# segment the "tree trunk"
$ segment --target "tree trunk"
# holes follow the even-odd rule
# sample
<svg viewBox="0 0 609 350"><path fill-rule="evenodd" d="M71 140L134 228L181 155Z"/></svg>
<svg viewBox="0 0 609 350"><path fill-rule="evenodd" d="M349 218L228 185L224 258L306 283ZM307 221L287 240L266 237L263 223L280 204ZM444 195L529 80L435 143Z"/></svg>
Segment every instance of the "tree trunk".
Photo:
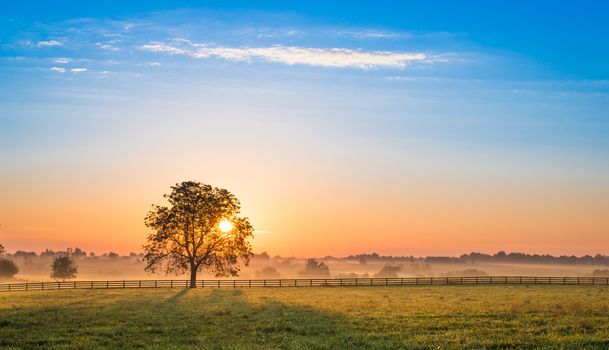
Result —
<svg viewBox="0 0 609 350"><path fill-rule="evenodd" d="M190 288L196 288L196 284L197 270L194 266L191 266L190 286L188 287Z"/></svg>

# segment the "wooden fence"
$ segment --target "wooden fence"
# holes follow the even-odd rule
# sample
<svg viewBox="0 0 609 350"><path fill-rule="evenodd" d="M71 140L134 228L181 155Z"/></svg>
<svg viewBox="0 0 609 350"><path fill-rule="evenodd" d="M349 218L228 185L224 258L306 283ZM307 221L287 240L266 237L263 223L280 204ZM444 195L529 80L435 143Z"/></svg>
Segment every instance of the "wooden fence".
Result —
<svg viewBox="0 0 609 350"><path fill-rule="evenodd" d="M318 278L310 279L250 279L210 280L197 280L196 284L197 288L240 288L263 287L321 287L376 286L457 285L609 285L609 277L547 277L525 276L482 276L480 277L423 277L401 278L345 278L323 279ZM94 289L158 288L188 288L189 280L116 280L114 281L77 281L18 283L0 284L0 292L45 290Z"/></svg>

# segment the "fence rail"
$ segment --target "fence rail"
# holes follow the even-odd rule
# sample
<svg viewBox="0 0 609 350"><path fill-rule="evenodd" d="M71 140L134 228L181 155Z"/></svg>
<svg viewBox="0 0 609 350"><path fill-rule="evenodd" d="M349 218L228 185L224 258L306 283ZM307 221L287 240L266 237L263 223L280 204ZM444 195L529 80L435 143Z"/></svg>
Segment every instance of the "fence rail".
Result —
<svg viewBox="0 0 609 350"><path fill-rule="evenodd" d="M260 279L196 280L196 288L240 288L263 287L310 287L385 286L447 285L549 285L609 285L609 277L548 277L526 276L482 276L480 277L421 277L399 278L345 278L323 279L319 278L307 279L300 278L296 279ZM188 280L116 280L112 281L79 281L18 283L0 284L0 292L47 290L89 289L115 289L138 288L186 288L190 285Z"/></svg>

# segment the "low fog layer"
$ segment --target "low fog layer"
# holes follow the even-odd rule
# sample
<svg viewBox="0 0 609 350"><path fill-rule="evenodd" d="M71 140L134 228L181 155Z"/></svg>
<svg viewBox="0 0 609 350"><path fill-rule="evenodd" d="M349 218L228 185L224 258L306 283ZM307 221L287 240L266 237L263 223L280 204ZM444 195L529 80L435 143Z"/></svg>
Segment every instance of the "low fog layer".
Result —
<svg viewBox="0 0 609 350"><path fill-rule="evenodd" d="M249 266L242 266L239 278L247 279L262 278L291 278L390 277L468 276L513 276L517 275L538 276L609 276L609 257L600 255L579 257L558 257L520 254L516 253L506 254L502 252L492 255L473 253L457 257L403 257L381 256L377 254L361 254L347 257L302 258L271 256L265 252L254 256ZM97 255L76 248L60 252L47 251L39 254L31 252L18 252L6 255L19 267L19 272L10 281L50 281L50 267L54 258L58 256L69 255L78 267L77 280L171 279L188 279L186 275L149 274L144 271L144 255L134 253L124 256L113 253ZM211 279L216 278L212 274L202 273L199 279Z"/></svg>

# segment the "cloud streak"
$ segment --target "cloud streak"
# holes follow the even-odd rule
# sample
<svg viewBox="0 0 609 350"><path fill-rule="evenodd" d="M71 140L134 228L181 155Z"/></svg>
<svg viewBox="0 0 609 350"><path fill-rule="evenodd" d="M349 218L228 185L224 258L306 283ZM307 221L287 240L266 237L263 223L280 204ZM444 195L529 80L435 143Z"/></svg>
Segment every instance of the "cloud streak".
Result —
<svg viewBox="0 0 609 350"><path fill-rule="evenodd" d="M304 65L321 67L336 68L377 69L383 68L404 69L410 64L416 62L428 62L432 59L426 54L419 52L414 53L383 51L369 51L340 48L317 48L290 46L279 46L244 48L235 48L192 43L191 41L181 39L171 43L153 42L140 46L140 50L175 55L181 55L199 59L214 58L240 62L248 62L257 61L277 63L291 65Z"/></svg>
<svg viewBox="0 0 609 350"><path fill-rule="evenodd" d="M48 40L50 41L39 41L36 45L36 46L41 47L51 47L64 46L64 44L58 41L52 40Z"/></svg>

